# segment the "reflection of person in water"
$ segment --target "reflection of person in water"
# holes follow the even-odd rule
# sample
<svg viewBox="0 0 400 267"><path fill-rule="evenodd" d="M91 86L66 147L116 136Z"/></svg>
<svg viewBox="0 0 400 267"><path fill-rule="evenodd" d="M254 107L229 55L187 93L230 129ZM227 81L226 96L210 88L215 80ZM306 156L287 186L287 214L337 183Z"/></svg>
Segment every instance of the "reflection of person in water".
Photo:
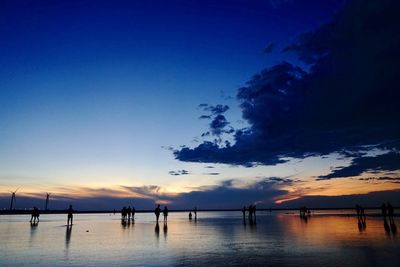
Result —
<svg viewBox="0 0 400 267"><path fill-rule="evenodd" d="M396 235L397 233L397 227L394 220L394 210L392 205L388 202L386 206L387 208L387 216L384 216L384 226L385 232L389 235L391 234ZM386 204L382 204L382 208L384 205ZM383 214L383 209L382 212ZM388 221L387 219L388 217Z"/></svg>
<svg viewBox="0 0 400 267"><path fill-rule="evenodd" d="M68 248L70 242L72 230L72 225L67 225L66 230L66 238L65 240L67 248Z"/></svg>
<svg viewBox="0 0 400 267"><path fill-rule="evenodd" d="M166 238L167 237L168 227L166 222L165 221L163 228L164 238Z"/></svg>
<svg viewBox="0 0 400 267"><path fill-rule="evenodd" d="M158 220L156 223L155 230L155 234L158 239L159 237L160 230Z"/></svg>
<svg viewBox="0 0 400 267"><path fill-rule="evenodd" d="M132 207L132 221L134 221L134 218L136 210L135 207Z"/></svg>
<svg viewBox="0 0 400 267"><path fill-rule="evenodd" d="M358 222L358 227L360 232L361 232L365 231L366 227L366 219L364 211L364 208L357 204L356 206L356 210Z"/></svg>

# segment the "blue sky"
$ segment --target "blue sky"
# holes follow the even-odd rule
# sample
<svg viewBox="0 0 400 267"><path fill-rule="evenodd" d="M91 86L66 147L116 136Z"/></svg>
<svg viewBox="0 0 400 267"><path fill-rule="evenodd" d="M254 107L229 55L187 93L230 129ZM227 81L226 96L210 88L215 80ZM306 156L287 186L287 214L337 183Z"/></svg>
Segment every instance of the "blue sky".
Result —
<svg viewBox="0 0 400 267"><path fill-rule="evenodd" d="M317 171L306 161L293 160L285 164L247 168L232 162L221 164L218 160L202 164L180 157L167 148L180 149L181 145L193 148L205 141L200 137L207 129L209 121L197 119L204 113L198 105L205 103L209 105L224 104L230 107L224 115L235 129L251 126L252 122L242 118L242 109L236 97L238 89L263 69L286 60L307 69L310 65L303 62L293 53L283 53L282 49L293 43L300 34L315 29L332 20L333 15L343 7L343 1L283 1L162 1L82 1L78 2L30 1L3 1L0 5L0 52L0 187L3 193L22 185L21 193L34 194L51 190L66 194L61 188L115 188L121 186L160 186L159 192L166 194L186 192L206 186L217 186L227 180L237 178L238 184L258 182L266 177L281 177L297 175L302 179L326 175L331 167L349 164L351 159L340 160L332 156L309 159L318 162ZM170 173L181 174L180 170L186 170L190 174L174 175ZM302 174L298 175L297 169L306 169ZM271 44L271 52L263 51Z"/></svg>

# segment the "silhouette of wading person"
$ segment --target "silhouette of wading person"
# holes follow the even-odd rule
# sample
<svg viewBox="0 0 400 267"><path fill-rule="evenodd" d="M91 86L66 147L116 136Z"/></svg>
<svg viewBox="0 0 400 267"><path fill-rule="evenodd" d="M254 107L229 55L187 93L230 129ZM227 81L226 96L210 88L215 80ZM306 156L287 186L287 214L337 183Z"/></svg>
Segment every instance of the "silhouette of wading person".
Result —
<svg viewBox="0 0 400 267"><path fill-rule="evenodd" d="M74 209L73 211L72 205L69 205L69 209L67 211L67 226L70 225L74 224L73 223L73 215Z"/></svg>
<svg viewBox="0 0 400 267"><path fill-rule="evenodd" d="M134 218L136 211L135 207L132 207L132 221L134 221Z"/></svg>
<svg viewBox="0 0 400 267"><path fill-rule="evenodd" d="M161 212L160 205L157 205L157 206L154 212L156 216L156 220L158 224L160 214Z"/></svg>
<svg viewBox="0 0 400 267"><path fill-rule="evenodd" d="M168 209L165 205L163 212L164 219L164 223L167 223L168 211Z"/></svg>

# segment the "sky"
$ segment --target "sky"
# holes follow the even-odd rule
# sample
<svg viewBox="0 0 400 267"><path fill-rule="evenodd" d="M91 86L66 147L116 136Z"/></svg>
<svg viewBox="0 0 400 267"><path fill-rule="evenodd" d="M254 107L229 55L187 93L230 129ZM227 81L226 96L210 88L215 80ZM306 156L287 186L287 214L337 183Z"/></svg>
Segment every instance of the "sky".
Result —
<svg viewBox="0 0 400 267"><path fill-rule="evenodd" d="M310 206L354 206L356 202L377 207L383 200L399 204L400 188L400 112L398 82L400 55L397 48L400 44L398 2L387 0L332 0L322 1L300 0L172 1L0 1L0 209L9 208L11 192L18 189L15 207L20 209L43 205L46 192L51 192L51 209L61 209L72 203L78 209L117 209L126 204L149 210L157 202L173 208L234 208L254 203L261 207L297 207L306 203Z"/></svg>

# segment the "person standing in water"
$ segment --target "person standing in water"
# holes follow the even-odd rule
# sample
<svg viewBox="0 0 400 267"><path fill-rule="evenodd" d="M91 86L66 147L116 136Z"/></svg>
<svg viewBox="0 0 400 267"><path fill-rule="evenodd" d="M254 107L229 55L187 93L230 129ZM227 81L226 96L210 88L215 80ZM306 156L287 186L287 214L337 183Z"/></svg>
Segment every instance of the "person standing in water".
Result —
<svg viewBox="0 0 400 267"><path fill-rule="evenodd" d="M134 221L135 211L136 213L135 207L132 207L132 221Z"/></svg>
<svg viewBox="0 0 400 267"><path fill-rule="evenodd" d="M168 211L168 209L166 205L163 210L164 222L165 223L167 223Z"/></svg>
<svg viewBox="0 0 400 267"><path fill-rule="evenodd" d="M74 211L72 207L72 205L69 205L68 213L67 226L70 225L74 224L73 223L73 211Z"/></svg>
<svg viewBox="0 0 400 267"><path fill-rule="evenodd" d="M156 216L156 220L158 224L160 214L161 212L160 205L158 205L154 212Z"/></svg>

